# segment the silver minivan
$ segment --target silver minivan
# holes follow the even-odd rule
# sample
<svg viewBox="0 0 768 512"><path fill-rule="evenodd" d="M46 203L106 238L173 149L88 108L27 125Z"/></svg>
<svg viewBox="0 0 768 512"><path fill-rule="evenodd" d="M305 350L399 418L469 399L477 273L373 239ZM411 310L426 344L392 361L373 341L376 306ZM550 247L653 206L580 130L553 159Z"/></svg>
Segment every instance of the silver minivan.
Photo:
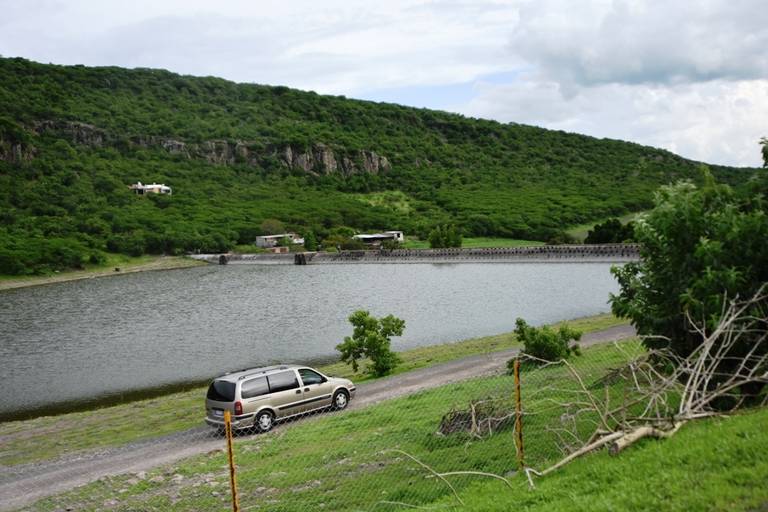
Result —
<svg viewBox="0 0 768 512"><path fill-rule="evenodd" d="M224 411L229 410L232 416L232 426L236 429L253 428L258 431L265 432L271 429L275 421L326 408L342 409L346 408L356 389L353 383L347 379L329 377L314 369L305 366L293 365L278 365L266 367L248 369L223 375L213 380L208 389L206 400L206 423L221 430L224 426Z"/></svg>

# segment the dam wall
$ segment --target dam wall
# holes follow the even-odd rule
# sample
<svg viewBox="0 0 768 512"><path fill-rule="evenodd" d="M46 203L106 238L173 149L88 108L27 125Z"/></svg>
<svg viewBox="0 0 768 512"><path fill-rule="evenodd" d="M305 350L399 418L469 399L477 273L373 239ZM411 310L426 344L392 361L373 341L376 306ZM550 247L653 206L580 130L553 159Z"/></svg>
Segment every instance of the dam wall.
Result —
<svg viewBox="0 0 768 512"><path fill-rule="evenodd" d="M312 252L273 254L210 254L192 255L193 258L215 264L293 264L297 265L322 264L407 263L575 263L583 262L624 263L639 260L639 246L635 244L606 244L602 245L554 245L498 248L470 248L366 250L343 251L334 253L320 252Z"/></svg>

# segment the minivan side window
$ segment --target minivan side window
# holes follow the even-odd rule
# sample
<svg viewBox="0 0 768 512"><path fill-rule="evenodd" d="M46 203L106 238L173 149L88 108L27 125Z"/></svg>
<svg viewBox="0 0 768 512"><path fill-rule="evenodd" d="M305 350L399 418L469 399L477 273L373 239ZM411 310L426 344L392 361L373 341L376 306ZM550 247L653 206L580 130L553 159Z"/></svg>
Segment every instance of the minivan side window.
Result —
<svg viewBox="0 0 768 512"><path fill-rule="evenodd" d="M321 375L314 371L309 369L300 369L299 372L304 385L319 384L325 382L326 379Z"/></svg>
<svg viewBox="0 0 768 512"><path fill-rule="evenodd" d="M241 389L241 395L243 399L247 399L267 394L269 393L269 388L266 377L258 377L258 378L249 380L243 383Z"/></svg>
<svg viewBox="0 0 768 512"><path fill-rule="evenodd" d="M298 388L299 386L298 380L294 371L292 370L269 375L267 378L269 383L270 392L272 393L282 391Z"/></svg>

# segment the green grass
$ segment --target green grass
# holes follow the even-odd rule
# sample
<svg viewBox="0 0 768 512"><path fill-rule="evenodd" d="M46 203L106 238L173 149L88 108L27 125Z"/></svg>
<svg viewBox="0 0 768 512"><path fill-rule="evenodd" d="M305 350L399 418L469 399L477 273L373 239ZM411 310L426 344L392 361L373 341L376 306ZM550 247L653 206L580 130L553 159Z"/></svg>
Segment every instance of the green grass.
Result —
<svg viewBox="0 0 768 512"><path fill-rule="evenodd" d="M370 510L381 500L424 505L446 497L448 489L405 456L392 450L404 450L440 471L473 470L505 474L515 467L515 450L510 429L503 429L484 439L476 439L465 433L442 435L435 433L444 414L455 408L466 408L470 401L492 397L512 401L514 382L511 376L502 375L472 379L420 392L363 409L336 414L323 414L278 428L273 434L238 440L236 450L241 503L244 508L258 506L277 511L312 510ZM170 468L157 469L138 483L131 475L102 480L66 495L57 497L37 506L41 511L69 505L78 510L100 505L106 497L119 496L122 510L148 509L207 510L225 506L226 500L226 458L219 452L187 459ZM625 359L625 355L611 345L585 349L584 355L574 360L574 365L586 374L596 377ZM562 367L542 371L562 380L560 387L576 387L575 381L562 378ZM476 477L455 477L450 480L460 491L477 481ZM641 351L639 341L627 341L621 345L629 352ZM220 483L213 487L224 492L214 496L206 477ZM149 479L164 474L164 481L152 484ZM555 446L550 446L552 459L559 456ZM184 476L175 483L168 481L176 474ZM535 399L543 404L548 397L541 396ZM538 438L540 442L550 442L549 438Z"/></svg>
<svg viewBox="0 0 768 512"><path fill-rule="evenodd" d="M376 192L365 194L355 194L354 197L369 206L380 207L399 213L406 214L410 214L413 210L413 204L414 200L404 192L397 190Z"/></svg>
<svg viewBox="0 0 768 512"><path fill-rule="evenodd" d="M430 390L356 411L323 415L284 426L270 434L237 440L235 447L240 504L246 510L294 511L305 510L401 510L403 506L387 505L384 501L445 510L497 511L518 510L761 510L768 501L768 462L763 455L768 451L768 408L727 418L704 420L689 424L670 440L644 440L615 458L602 451L582 458L547 477L536 479L536 488L530 491L522 474L515 474L515 449L509 428L480 440L461 433L444 436L435 433L442 416L454 407L466 407L469 401L492 396L511 397L513 382L509 376L479 378ZM115 510L175 510L182 511L226 509L229 502L226 457L222 450L188 459L139 477L132 475L104 478L86 486L35 504L34 510L91 510L101 508L106 501L119 497ZM572 362L585 379L599 376L626 358L620 350L608 345L587 349ZM484 471L509 476L511 489L501 482L477 476L448 476L466 506L459 506L445 484L430 476L429 472L395 450L407 452L438 471ZM526 447L551 454L548 460L541 459L536 467L545 467L560 458L550 439L539 435L526 423ZM574 380L563 377L562 367L539 370L555 388L575 388ZM622 342L621 349L630 354L642 350L638 341ZM537 397L542 405L558 394Z"/></svg>
<svg viewBox="0 0 768 512"><path fill-rule="evenodd" d="M482 237L477 237L473 238L463 238L462 243L462 248L493 248L512 247L535 246L544 245L544 242L538 241L502 238ZM429 242L426 240L422 240L415 238L407 238L404 247L408 249L424 249L429 248Z"/></svg>
<svg viewBox="0 0 768 512"><path fill-rule="evenodd" d="M765 456L768 451L768 409L764 408L729 417L690 423L672 438L664 441L645 440L614 458L603 451L582 458L545 478L536 480L536 489L530 492L521 478L515 479L512 491L493 482L479 482L462 492L467 511L507 511L513 502L515 510L556 512L638 510L688 511L704 510L711 511L766 510L768 505L768 461ZM453 500L444 500L439 504L452 505Z"/></svg>
<svg viewBox="0 0 768 512"><path fill-rule="evenodd" d="M482 337L455 342L427 346L413 349L399 353L403 361L391 372L394 375L474 355L496 352L520 346L512 332ZM625 320L619 319L611 314L602 314L553 324L557 327L566 324L585 333L607 329L614 326L627 324ZM341 362L321 366L321 370L328 374L351 379L357 383L372 379L365 371L368 360L362 360L359 372L353 372L350 366Z"/></svg>
<svg viewBox="0 0 768 512"><path fill-rule="evenodd" d="M201 424L202 399L206 389L201 387L161 397L87 411L38 418L31 420L0 423L0 437L3 441L0 451L0 464L11 465L55 458L72 452L118 445L187 429ZM394 373L399 373L473 355L503 350L517 346L513 334L507 333L409 350L399 353L403 361ZM569 321L569 325L587 332L598 330L626 323L608 314ZM369 379L368 374L354 373L347 364L337 363L319 367L325 373L350 378L357 382Z"/></svg>

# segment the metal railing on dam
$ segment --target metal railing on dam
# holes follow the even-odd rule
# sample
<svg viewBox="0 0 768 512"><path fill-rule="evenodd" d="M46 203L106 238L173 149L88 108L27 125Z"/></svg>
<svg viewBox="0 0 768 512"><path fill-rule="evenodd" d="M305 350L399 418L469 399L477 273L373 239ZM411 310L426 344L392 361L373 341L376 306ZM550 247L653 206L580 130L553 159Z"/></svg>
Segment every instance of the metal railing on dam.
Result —
<svg viewBox="0 0 768 512"><path fill-rule="evenodd" d="M216 264L293 264L298 265L321 264L410 263L576 263L584 262L623 263L639 260L639 244L605 244L603 245L554 245L498 248L470 248L367 250L358 250L335 252L310 252L275 254L208 254L192 255L193 258Z"/></svg>

